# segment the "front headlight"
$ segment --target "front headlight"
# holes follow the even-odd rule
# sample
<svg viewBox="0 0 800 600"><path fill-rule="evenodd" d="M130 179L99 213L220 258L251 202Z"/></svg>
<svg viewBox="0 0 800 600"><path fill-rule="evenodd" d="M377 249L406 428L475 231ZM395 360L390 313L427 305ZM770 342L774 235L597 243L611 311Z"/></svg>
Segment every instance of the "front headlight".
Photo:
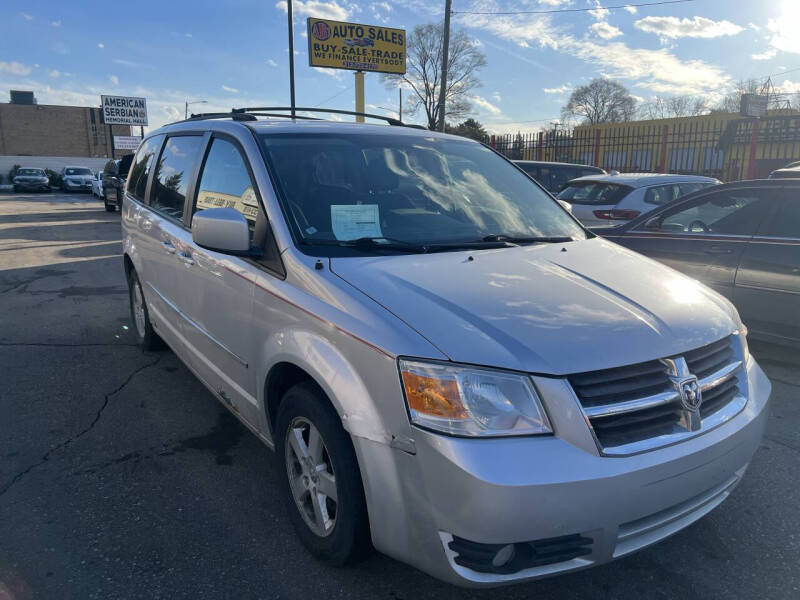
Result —
<svg viewBox="0 0 800 600"><path fill-rule="evenodd" d="M507 372L473 367L405 360L401 359L399 365L406 400L412 422L422 427L453 435L480 437L512 436L553 433L547 417L530 378L526 376Z"/></svg>

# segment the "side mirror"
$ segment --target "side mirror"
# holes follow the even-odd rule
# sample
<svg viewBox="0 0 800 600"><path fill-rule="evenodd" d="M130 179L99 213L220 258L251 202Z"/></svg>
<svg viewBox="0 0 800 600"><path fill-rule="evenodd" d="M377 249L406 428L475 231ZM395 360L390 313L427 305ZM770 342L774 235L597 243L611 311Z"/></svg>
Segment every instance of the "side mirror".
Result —
<svg viewBox="0 0 800 600"><path fill-rule="evenodd" d="M197 245L205 248L231 254L250 254L250 232L247 220L240 212L232 208L211 208L195 213L192 220L192 238Z"/></svg>

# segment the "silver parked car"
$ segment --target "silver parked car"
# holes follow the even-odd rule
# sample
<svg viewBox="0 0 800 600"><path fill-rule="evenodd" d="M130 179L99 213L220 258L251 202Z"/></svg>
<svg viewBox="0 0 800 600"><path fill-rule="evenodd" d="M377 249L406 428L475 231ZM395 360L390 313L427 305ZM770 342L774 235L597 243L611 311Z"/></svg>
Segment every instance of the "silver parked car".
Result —
<svg viewBox="0 0 800 600"><path fill-rule="evenodd" d="M589 233L549 195L503 157L475 141L413 128L320 121L260 120L248 112L194 118L151 132L137 151L125 189L122 210L124 261L137 340L148 350L165 341L223 404L276 453L280 486L299 537L314 555L334 565L345 564L370 546L455 585L484 586L527 580L604 563L659 541L702 517L723 501L740 481L765 430L771 385L748 350L745 331L734 307L718 294L675 271Z"/></svg>
<svg viewBox="0 0 800 600"><path fill-rule="evenodd" d="M87 191L91 192L93 175L92 171L88 167L72 166L66 166L61 170L62 182L62 189L64 192L81 191Z"/></svg>
<svg viewBox="0 0 800 600"><path fill-rule="evenodd" d="M681 196L722 182L716 179L702 176L646 173L613 173L606 175L593 175L581 177L571 181L556 197L572 204L572 213L587 227L604 227L620 225L667 203Z"/></svg>

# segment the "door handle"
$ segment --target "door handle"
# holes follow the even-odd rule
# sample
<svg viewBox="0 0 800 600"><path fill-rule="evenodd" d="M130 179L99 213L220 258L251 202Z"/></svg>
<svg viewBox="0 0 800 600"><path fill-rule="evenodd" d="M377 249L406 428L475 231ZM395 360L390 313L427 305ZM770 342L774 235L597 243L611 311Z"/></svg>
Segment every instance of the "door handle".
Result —
<svg viewBox="0 0 800 600"><path fill-rule="evenodd" d="M711 245L706 249L706 253L711 254L731 254L733 250L717 245Z"/></svg>
<svg viewBox="0 0 800 600"><path fill-rule="evenodd" d="M192 256L183 252L177 252L177 255L179 259L180 260L189 266L193 265L194 263Z"/></svg>
<svg viewBox="0 0 800 600"><path fill-rule="evenodd" d="M162 241L162 245L168 254L175 254L176 250L172 243L169 241Z"/></svg>

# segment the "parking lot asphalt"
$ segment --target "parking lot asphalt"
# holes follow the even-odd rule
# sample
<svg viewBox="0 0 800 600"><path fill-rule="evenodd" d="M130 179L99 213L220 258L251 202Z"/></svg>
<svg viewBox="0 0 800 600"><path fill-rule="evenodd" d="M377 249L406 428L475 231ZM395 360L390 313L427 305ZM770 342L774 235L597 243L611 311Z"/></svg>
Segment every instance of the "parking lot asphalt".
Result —
<svg viewBox="0 0 800 600"><path fill-rule="evenodd" d="M311 558L297 540L276 491L277 472L270 451L221 407L171 351L144 354L134 345L121 257L119 213L106 213L100 202L85 195L0 195L0 600L38 598L379 598L391 600L426 598L620 598L785 599L800 598L800 363L796 351L753 344L753 351L774 383L768 432L742 483L721 506L689 528L655 546L621 560L589 570L498 590L465 590L451 587L378 553L345 570L329 568ZM524 457L535 468L536 456Z"/></svg>

